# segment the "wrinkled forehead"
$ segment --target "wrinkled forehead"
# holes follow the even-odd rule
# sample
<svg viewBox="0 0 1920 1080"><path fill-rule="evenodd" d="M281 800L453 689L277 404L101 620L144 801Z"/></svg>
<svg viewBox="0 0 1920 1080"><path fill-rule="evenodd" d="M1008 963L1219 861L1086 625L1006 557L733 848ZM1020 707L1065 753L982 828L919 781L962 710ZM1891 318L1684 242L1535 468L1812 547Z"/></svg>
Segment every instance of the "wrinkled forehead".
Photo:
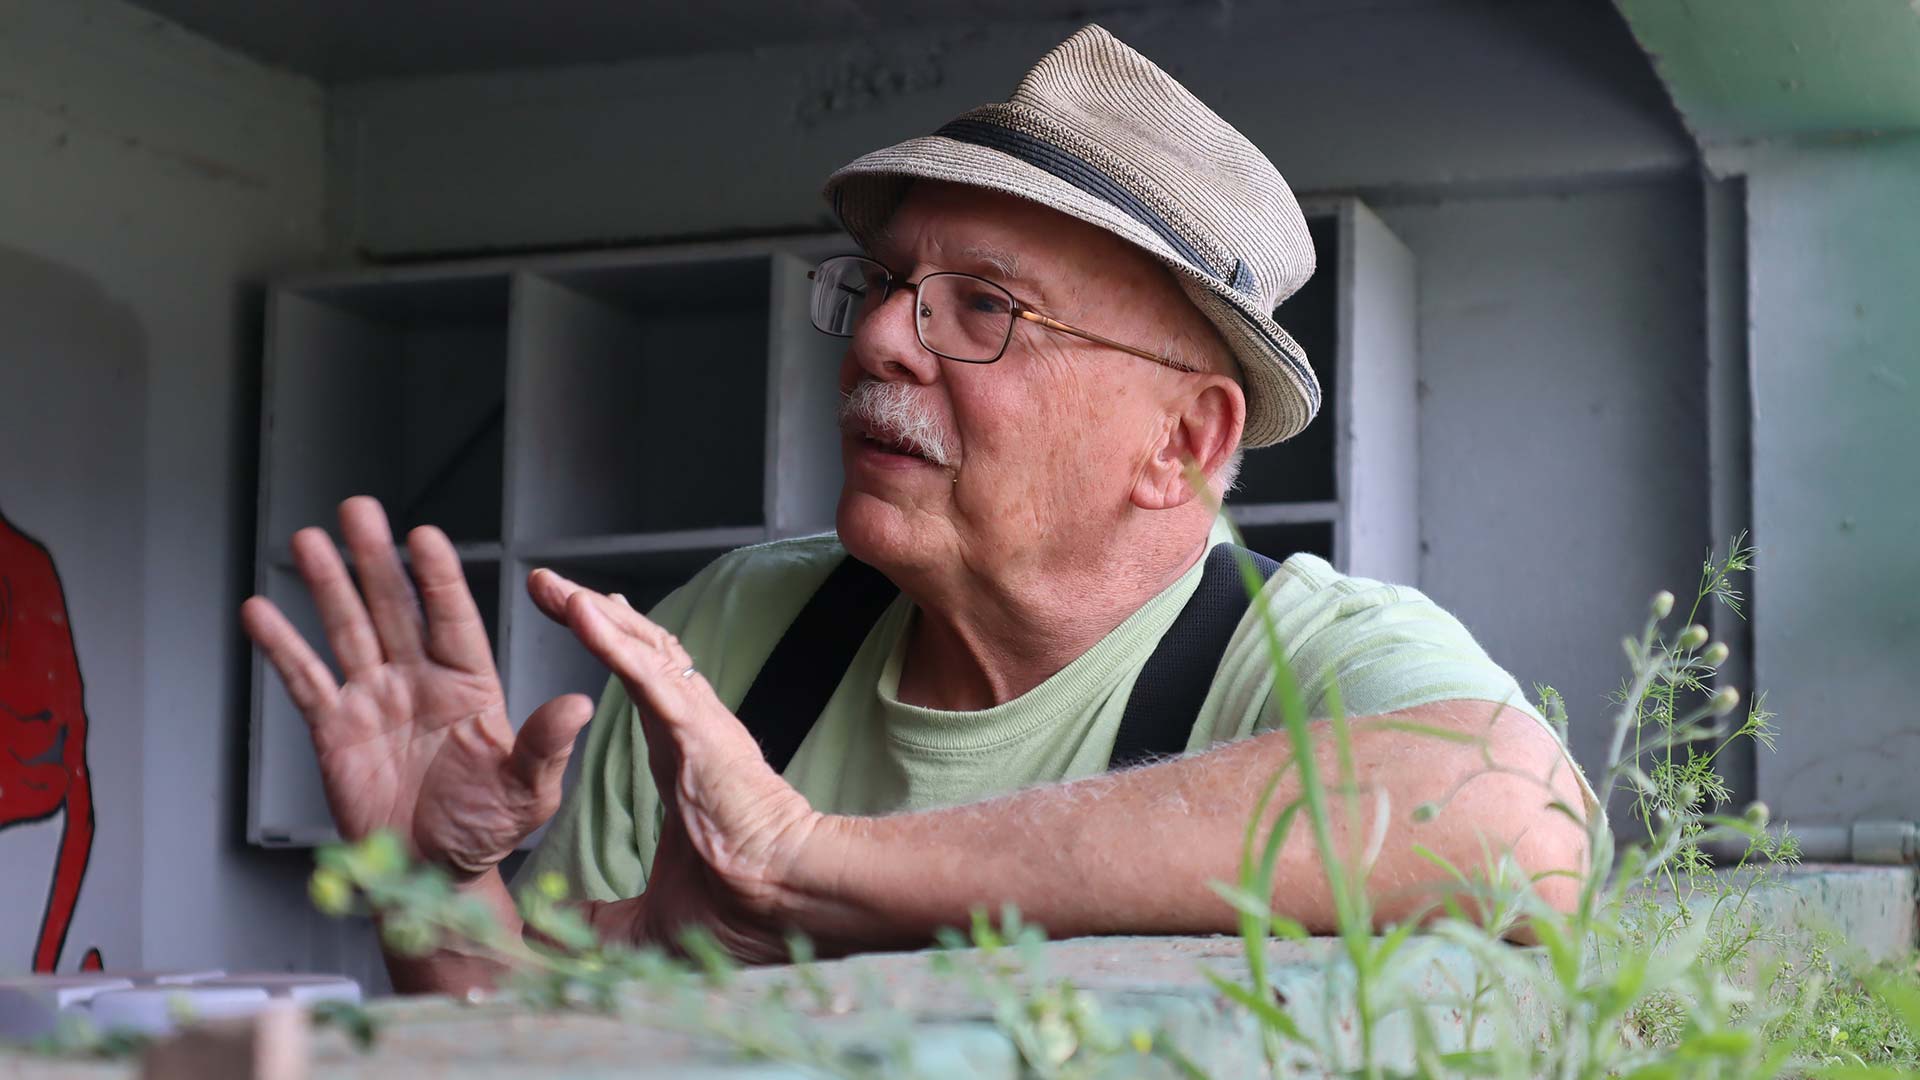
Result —
<svg viewBox="0 0 1920 1080"><path fill-rule="evenodd" d="M1168 271L1153 258L1114 235L1061 212L1023 198L971 186L934 181L916 181L908 186L887 223L872 235L872 256L900 269L919 260L994 278L1033 298L1060 298L1082 292L1162 290L1184 302Z"/></svg>
<svg viewBox="0 0 1920 1080"><path fill-rule="evenodd" d="M877 234L882 243L933 223L997 235L1009 241L1031 240L1040 242L1056 239L1078 227L1098 235L1099 231L1040 203L994 190L971 185L917 179L905 185L891 215Z"/></svg>

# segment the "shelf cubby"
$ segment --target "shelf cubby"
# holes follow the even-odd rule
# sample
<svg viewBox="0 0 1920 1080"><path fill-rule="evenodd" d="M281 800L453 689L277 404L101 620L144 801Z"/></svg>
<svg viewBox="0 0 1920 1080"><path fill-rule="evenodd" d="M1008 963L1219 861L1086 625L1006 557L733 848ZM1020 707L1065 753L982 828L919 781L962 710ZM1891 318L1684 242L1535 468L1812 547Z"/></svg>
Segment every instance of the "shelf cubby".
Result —
<svg viewBox="0 0 1920 1080"><path fill-rule="evenodd" d="M516 280L509 529L515 543L712 527L760 526L764 522L769 274L766 256L522 273Z"/></svg>
<svg viewBox="0 0 1920 1080"><path fill-rule="evenodd" d="M1241 531L1247 546L1254 551L1279 561L1297 553L1310 553L1332 562L1335 552L1335 527L1332 521L1299 521L1301 522L1242 526Z"/></svg>
<svg viewBox="0 0 1920 1080"><path fill-rule="evenodd" d="M1258 551L1265 542L1279 555L1304 550L1324 556L1341 572L1395 582L1418 581L1418 434L1415 270L1411 254L1366 206L1353 198L1327 198L1303 203L1318 258L1318 272L1276 311L1276 319L1303 347L1323 389L1320 414L1302 433L1280 445L1249 452L1227 508Z"/></svg>
<svg viewBox="0 0 1920 1080"><path fill-rule="evenodd" d="M284 547L294 530L311 524L336 529L335 506L351 494L373 494L388 508L397 536L417 524L436 523L456 541L498 542L501 537L509 280L503 273L419 280L378 280L283 290L273 298L269 331L273 359L265 389L263 467L264 545Z"/></svg>
<svg viewBox="0 0 1920 1080"><path fill-rule="evenodd" d="M608 670L581 645L570 630L545 617L528 596L524 584L531 571L545 566L586 587L624 597L634 608L644 613L714 559L756 537L726 538L714 536L708 546L672 546L644 543L630 550L610 549L566 555L515 560L509 582L511 611L504 671L510 712L518 721L549 699L574 691L597 698L608 678Z"/></svg>
<svg viewBox="0 0 1920 1080"><path fill-rule="evenodd" d="M771 260L769 339L769 427L766 468L768 477L767 524L773 537L790 537L832 530L843 476L837 415L840 402L838 373L849 341L821 334L813 328L808 310L811 288L807 274L823 257L848 251L845 241L830 241L796 252L775 252Z"/></svg>
<svg viewBox="0 0 1920 1080"><path fill-rule="evenodd" d="M1238 484L1229 502L1255 504L1332 502L1338 499L1334 439L1340 398L1338 291L1332 274L1317 273L1277 309L1274 317L1304 350L1322 389L1322 411L1302 433L1279 445L1247 452ZM1308 217L1308 225L1322 268L1339 265L1339 215L1317 214Z"/></svg>

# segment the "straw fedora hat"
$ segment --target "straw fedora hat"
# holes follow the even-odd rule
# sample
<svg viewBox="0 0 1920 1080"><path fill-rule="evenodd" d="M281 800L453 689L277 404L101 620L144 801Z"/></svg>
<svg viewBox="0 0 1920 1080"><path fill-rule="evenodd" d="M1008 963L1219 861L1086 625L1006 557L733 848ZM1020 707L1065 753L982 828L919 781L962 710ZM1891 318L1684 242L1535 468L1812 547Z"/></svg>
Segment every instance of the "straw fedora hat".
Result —
<svg viewBox="0 0 1920 1080"><path fill-rule="evenodd" d="M970 110L933 133L864 155L831 174L824 192L846 231L866 248L917 178L990 188L1027 199L1116 234L1166 263L1191 301L1213 322L1241 365L1248 410L1241 445L1260 448L1299 433L1319 410L1321 390L1303 350L1272 318L1274 309L1315 271L1315 252L1300 208L1280 173L1255 146L1164 71L1097 25L1088 25L1048 53L1022 80L1009 101Z"/></svg>

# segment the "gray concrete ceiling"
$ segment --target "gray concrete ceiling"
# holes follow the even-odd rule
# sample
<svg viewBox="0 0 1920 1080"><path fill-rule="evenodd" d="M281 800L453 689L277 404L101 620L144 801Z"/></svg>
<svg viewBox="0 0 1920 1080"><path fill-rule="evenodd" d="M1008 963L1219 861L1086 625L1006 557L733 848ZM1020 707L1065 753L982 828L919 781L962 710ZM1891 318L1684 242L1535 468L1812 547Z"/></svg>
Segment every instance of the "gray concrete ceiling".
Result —
<svg viewBox="0 0 1920 1080"><path fill-rule="evenodd" d="M1115 13L1188 12L1205 18L1230 9L1233 0L637 0L157 0L133 0L137 5L251 57L331 83L376 78L606 62L653 55L690 53L817 40L845 41L871 34L922 27L989 25L997 21L1092 18Z"/></svg>

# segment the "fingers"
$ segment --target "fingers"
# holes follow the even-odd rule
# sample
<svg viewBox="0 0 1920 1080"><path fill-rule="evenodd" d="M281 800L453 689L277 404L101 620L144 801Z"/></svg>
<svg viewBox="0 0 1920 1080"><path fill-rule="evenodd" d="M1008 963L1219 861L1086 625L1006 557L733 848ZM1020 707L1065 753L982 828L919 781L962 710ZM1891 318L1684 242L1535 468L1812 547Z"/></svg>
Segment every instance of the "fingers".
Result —
<svg viewBox="0 0 1920 1080"><path fill-rule="evenodd" d="M551 570L544 568L536 568L528 575L527 592L539 610L549 618L563 625L567 624L566 609L568 598L581 587Z"/></svg>
<svg viewBox="0 0 1920 1080"><path fill-rule="evenodd" d="M241 617L243 628L278 674L295 706L309 716L331 702L338 689L338 684L324 663L279 609L269 600L256 596L242 604Z"/></svg>
<svg viewBox="0 0 1920 1080"><path fill-rule="evenodd" d="M561 624L571 626L572 616L570 606L576 595L592 598L592 607L610 620L619 632L637 637L647 644L659 647L672 636L641 614L620 594L603 594L580 585L547 568L537 568L529 574L528 593L545 614Z"/></svg>
<svg viewBox="0 0 1920 1080"><path fill-rule="evenodd" d="M530 715L516 736L511 755L516 776L528 790L540 794L551 791L556 796L568 760L580 732L594 716L594 702L584 694L568 694L550 701Z"/></svg>
<svg viewBox="0 0 1920 1080"><path fill-rule="evenodd" d="M662 686L665 691L682 691L689 680L681 675L693 666L691 659L677 639L624 603L588 589L576 588L569 598L566 610L568 624L587 648L624 679L663 680L670 676L674 682ZM670 694L677 700L680 694Z"/></svg>
<svg viewBox="0 0 1920 1080"><path fill-rule="evenodd" d="M672 637L666 631L640 613L620 593L604 594L577 584L549 569L537 572L543 580L543 588L551 590L553 595L559 597L562 608L559 618L564 622L571 619L568 606L576 594L592 598L596 609L612 621L615 627L622 632L639 638L649 644L658 646L667 642Z"/></svg>
<svg viewBox="0 0 1920 1080"><path fill-rule="evenodd" d="M540 610L551 619L563 625L568 623L567 602L575 592L580 591L583 587L551 569L542 567L530 572L527 583L528 593ZM615 592L608 597L623 605L628 612L633 610L623 596Z"/></svg>
<svg viewBox="0 0 1920 1080"><path fill-rule="evenodd" d="M683 754L706 759L718 754L730 759L741 754L760 760L759 746L721 702L678 639L623 602L559 579L557 583L542 582L541 589L568 590L565 611L567 624L584 646L621 678L638 710L649 746L649 764L658 780L672 780ZM673 787L670 783L661 785L662 796ZM537 576L559 578L549 570Z"/></svg>
<svg viewBox="0 0 1920 1080"><path fill-rule="evenodd" d="M418 656L423 646L420 610L411 583L395 549L387 517L379 502L370 496L355 496L342 503L339 509L340 524L355 565L372 622L389 660Z"/></svg>
<svg viewBox="0 0 1920 1080"><path fill-rule="evenodd" d="M469 671L487 672L493 670L492 646L456 551L444 532L432 526L413 529L408 538L414 577L425 613L427 646L433 657L445 665Z"/></svg>
<svg viewBox="0 0 1920 1080"><path fill-rule="evenodd" d="M332 539L320 528L306 528L294 534L291 545L295 565L306 582L321 620L325 635L344 674L349 678L362 671L378 666L384 659L380 641L359 594Z"/></svg>
<svg viewBox="0 0 1920 1080"><path fill-rule="evenodd" d="M698 756L717 750L736 737L758 754L758 746L719 700L707 680L693 668L692 659L677 639L627 606L583 588L568 601L569 625L581 642L622 680L641 715L653 756L660 757L659 764L671 770L674 758L682 753ZM666 733L671 745L659 744L660 727L672 729Z"/></svg>

